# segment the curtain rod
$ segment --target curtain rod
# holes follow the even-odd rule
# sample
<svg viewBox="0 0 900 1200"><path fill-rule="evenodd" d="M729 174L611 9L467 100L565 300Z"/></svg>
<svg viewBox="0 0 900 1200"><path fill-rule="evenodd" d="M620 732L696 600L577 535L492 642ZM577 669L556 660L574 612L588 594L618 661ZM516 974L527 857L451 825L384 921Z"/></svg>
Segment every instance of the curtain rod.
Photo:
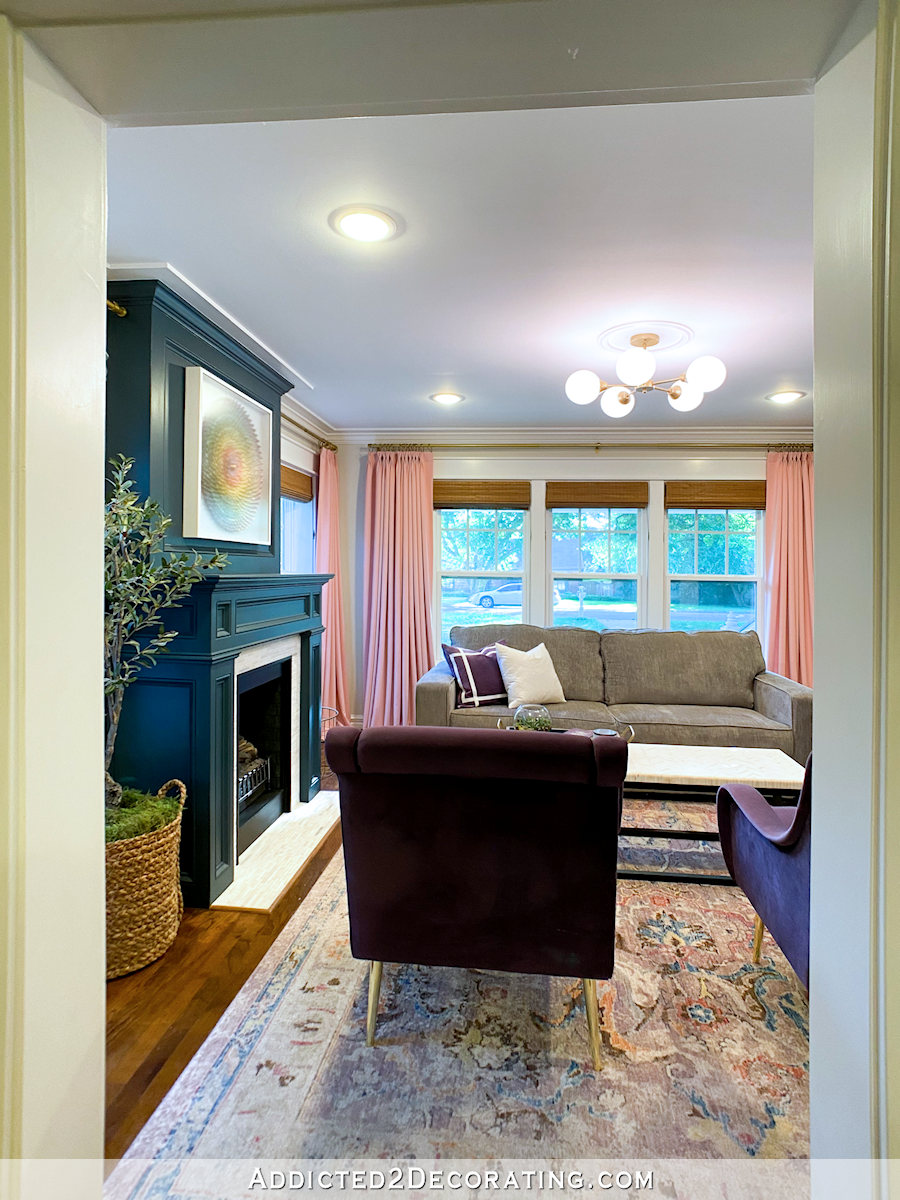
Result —
<svg viewBox="0 0 900 1200"><path fill-rule="evenodd" d="M320 449L324 448L336 453L338 449L337 445L323 438L312 430L302 424L289 414L283 412L282 417L288 424L292 425L318 444Z"/></svg>
<svg viewBox="0 0 900 1200"><path fill-rule="evenodd" d="M693 443L681 442L611 443L554 443L550 442L536 443L457 443L435 444L409 443L368 443L368 450L373 451L497 450L525 450L592 449L596 452L613 449L625 449L635 451L646 449L661 449L674 450L681 449L783 451L813 451L812 443L787 443L772 445L760 443L723 443L698 441Z"/></svg>
<svg viewBox="0 0 900 1200"><path fill-rule="evenodd" d="M767 446L767 450L771 452L813 452L814 448L812 444L808 443L781 443Z"/></svg>

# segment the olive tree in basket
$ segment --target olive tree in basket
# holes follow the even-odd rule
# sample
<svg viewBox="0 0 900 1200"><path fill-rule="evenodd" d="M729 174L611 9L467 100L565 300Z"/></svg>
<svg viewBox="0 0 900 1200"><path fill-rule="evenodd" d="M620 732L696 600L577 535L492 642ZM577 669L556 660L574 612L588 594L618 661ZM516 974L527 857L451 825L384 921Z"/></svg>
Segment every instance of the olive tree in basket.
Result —
<svg viewBox="0 0 900 1200"><path fill-rule="evenodd" d="M105 510L105 672L106 734L105 757L107 806L118 807L122 798L122 788L109 774L115 747L125 690L143 668L152 665L178 634L166 628L159 614L186 597L192 585L202 580L205 571L225 568L228 557L217 551L205 557L196 552L164 553L164 540L172 521L153 499L141 500L134 490L134 481L129 477L134 460L121 455L111 460L108 497Z"/></svg>
<svg viewBox="0 0 900 1200"><path fill-rule="evenodd" d="M166 628L160 613L182 601L206 571L223 569L228 558L218 551L204 557L196 552L165 552L164 545L171 520L153 499L140 500L130 475L134 460L121 455L111 460L105 516L105 647L104 680L106 715L105 771L106 811L107 978L132 972L159 957L173 942L182 912L178 859L182 807L187 793L181 781L171 780L155 796L122 787L110 775L125 691L143 668L153 665L178 633ZM167 795L174 787L179 793L176 799Z"/></svg>

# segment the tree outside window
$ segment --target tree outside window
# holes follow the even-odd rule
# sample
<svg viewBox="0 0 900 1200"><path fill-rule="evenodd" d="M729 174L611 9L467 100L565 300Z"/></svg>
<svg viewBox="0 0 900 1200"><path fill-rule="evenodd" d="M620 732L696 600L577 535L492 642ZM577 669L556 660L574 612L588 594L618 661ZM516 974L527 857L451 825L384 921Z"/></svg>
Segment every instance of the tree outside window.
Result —
<svg viewBox="0 0 900 1200"><path fill-rule="evenodd" d="M639 510L610 508L556 508L551 511L551 551L553 624L597 629L636 628L638 611L639 545Z"/></svg>
<svg viewBox="0 0 900 1200"><path fill-rule="evenodd" d="M669 628L690 632L703 629L751 630L757 628L761 557L760 545L761 514L755 510L702 510L670 509L668 520Z"/></svg>
<svg viewBox="0 0 900 1200"><path fill-rule="evenodd" d="M523 621L526 529L527 513L522 509L444 509L440 511L440 595L441 639L448 642L450 628L455 625L478 625L493 621L516 623Z"/></svg>

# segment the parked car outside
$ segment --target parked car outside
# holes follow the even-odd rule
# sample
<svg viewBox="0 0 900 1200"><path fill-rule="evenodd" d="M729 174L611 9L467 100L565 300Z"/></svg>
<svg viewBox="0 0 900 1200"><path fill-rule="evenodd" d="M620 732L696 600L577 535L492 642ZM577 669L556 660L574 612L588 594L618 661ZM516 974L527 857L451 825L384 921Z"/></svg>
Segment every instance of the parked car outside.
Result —
<svg viewBox="0 0 900 1200"><path fill-rule="evenodd" d="M470 603L479 605L483 608L488 609L498 606L506 606L521 607L523 600L523 590L521 581L516 581L488 590L483 590L472 594L469 598Z"/></svg>
<svg viewBox="0 0 900 1200"><path fill-rule="evenodd" d="M495 606L506 606L521 607L523 603L523 590L521 581L515 581L492 589L482 590L472 594L469 598L470 603L479 605L484 608L489 609ZM553 593L553 605L559 604L560 596L558 587L554 586Z"/></svg>

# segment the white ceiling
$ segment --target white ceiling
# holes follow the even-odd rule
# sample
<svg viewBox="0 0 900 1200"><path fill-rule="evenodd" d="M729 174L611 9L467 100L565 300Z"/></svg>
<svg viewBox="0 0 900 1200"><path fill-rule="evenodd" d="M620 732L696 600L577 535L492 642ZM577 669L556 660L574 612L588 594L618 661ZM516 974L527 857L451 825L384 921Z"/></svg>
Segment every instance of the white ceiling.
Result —
<svg viewBox="0 0 900 1200"><path fill-rule="evenodd" d="M334 428L577 427L811 425L811 401L776 407L763 396L780 386L812 391L812 97L804 96L686 103L109 131L109 261L170 263L244 323L314 386L295 388L296 397ZM610 378L613 356L596 345L597 334L611 325L644 319L680 321L695 330L692 343L659 358L662 374L677 375L694 354L716 353L728 364L728 381L692 414L674 414L658 392L642 398L622 424L566 400L562 385L570 370L587 366ZM404 216L407 232L389 243L353 244L333 233L326 221L331 210L354 201L385 207ZM466 403L451 411L430 404L428 394L445 387L464 392Z"/></svg>
<svg viewBox="0 0 900 1200"><path fill-rule="evenodd" d="M18 0L13 16L97 111L117 125L196 124L231 121L493 110L808 94L860 0L731 0L469 0L459 3L374 4L313 0L313 7L275 0L261 11L255 0Z"/></svg>

